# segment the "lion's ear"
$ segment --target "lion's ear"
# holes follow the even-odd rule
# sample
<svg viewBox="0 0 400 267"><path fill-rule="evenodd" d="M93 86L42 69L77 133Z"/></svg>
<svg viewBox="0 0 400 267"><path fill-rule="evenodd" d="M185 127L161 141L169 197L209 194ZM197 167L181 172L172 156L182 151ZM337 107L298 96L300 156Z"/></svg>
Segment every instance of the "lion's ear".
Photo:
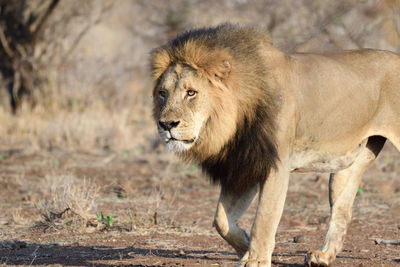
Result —
<svg viewBox="0 0 400 267"><path fill-rule="evenodd" d="M152 50L150 62L153 75L153 79L155 80L159 79L162 74L164 73L171 63L171 59L168 52L165 50L161 48L160 48L153 51Z"/></svg>
<svg viewBox="0 0 400 267"><path fill-rule="evenodd" d="M214 75L216 79L222 80L229 76L229 74L231 70L231 65L229 61L227 60L223 60L216 69Z"/></svg>

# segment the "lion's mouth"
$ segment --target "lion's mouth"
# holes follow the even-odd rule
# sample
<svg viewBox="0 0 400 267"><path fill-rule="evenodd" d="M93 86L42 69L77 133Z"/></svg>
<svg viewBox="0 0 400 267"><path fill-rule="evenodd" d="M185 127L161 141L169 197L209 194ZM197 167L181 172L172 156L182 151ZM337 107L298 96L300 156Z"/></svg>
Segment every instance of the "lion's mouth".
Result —
<svg viewBox="0 0 400 267"><path fill-rule="evenodd" d="M188 139L189 140L181 139L177 139L173 137L169 137L171 138L165 140L165 141L167 144L172 141L177 141L182 142L186 144L190 144L195 142L196 138Z"/></svg>

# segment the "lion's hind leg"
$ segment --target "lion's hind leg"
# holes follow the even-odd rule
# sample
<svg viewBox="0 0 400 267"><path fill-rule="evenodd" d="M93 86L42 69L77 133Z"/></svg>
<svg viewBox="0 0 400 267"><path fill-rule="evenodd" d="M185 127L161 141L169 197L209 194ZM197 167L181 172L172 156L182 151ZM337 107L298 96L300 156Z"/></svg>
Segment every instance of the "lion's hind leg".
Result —
<svg viewBox="0 0 400 267"><path fill-rule="evenodd" d="M308 253L306 260L309 266L328 266L335 259L337 254L341 251L345 235L352 216L352 206L363 175L365 171L375 159L383 147L386 140L384 137L377 136L373 136L368 139L366 147L360 154L352 165L346 169L331 175L329 184L331 213L329 227L323 246L320 250Z"/></svg>
<svg viewBox="0 0 400 267"><path fill-rule="evenodd" d="M237 226L237 222L248 208L255 196L257 192L257 186L255 186L248 191L238 196L224 192L224 190L221 190L220 198L218 202L217 209L215 217L214 224L218 232L236 251L240 259L245 253L248 249L249 243L249 235L242 229Z"/></svg>

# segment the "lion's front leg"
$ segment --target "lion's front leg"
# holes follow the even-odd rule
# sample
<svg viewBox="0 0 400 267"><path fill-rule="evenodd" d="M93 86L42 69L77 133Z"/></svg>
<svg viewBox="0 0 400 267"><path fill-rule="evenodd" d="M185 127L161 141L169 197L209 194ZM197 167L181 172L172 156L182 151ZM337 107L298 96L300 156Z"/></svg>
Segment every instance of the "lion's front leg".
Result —
<svg viewBox="0 0 400 267"><path fill-rule="evenodd" d="M271 173L264 184L261 187L259 198L259 202L256 215L251 232L251 236L249 249L239 263L238 266L242 267L271 266L271 259L275 244L275 236L280 219L282 214L287 191L290 172L286 166L286 162L282 157L276 170L271 170Z"/></svg>
<svg viewBox="0 0 400 267"><path fill-rule="evenodd" d="M214 224L218 232L237 252L239 257L242 257L248 249L249 243L249 237L247 233L242 229L238 227L236 223L247 209L248 208L257 192L257 186L255 186L246 192L241 195L237 196L223 190L221 190L220 198L218 202L217 209L215 217Z"/></svg>

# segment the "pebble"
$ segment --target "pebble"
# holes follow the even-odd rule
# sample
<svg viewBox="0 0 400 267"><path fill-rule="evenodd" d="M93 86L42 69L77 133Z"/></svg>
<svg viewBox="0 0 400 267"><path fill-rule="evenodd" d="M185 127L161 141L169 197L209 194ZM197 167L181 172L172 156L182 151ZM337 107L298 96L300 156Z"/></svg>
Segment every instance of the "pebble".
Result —
<svg viewBox="0 0 400 267"><path fill-rule="evenodd" d="M294 243L305 243L305 237L302 235L298 235L294 237L293 240Z"/></svg>

